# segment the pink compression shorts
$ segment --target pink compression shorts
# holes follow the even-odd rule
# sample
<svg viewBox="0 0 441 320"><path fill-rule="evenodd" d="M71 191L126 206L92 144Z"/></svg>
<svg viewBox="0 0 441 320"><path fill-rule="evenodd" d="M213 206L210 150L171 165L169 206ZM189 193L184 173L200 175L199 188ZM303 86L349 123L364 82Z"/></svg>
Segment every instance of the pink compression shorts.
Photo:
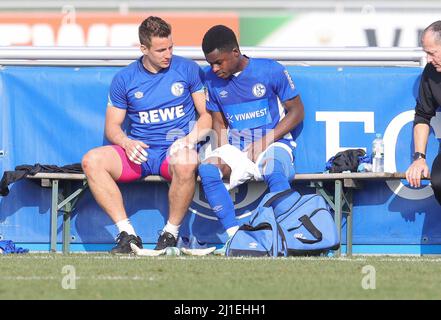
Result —
<svg viewBox="0 0 441 320"><path fill-rule="evenodd" d="M137 180L143 176L153 175L160 174L164 178L170 182L172 178L169 172L169 158L167 157L160 163L158 172L152 172L151 167L155 167L149 162L153 162L155 159L148 158L147 162L145 162L140 165L136 164L129 160L123 148L116 145L111 145L117 152L121 160L122 166L122 171L120 176L117 180L117 182L131 182Z"/></svg>

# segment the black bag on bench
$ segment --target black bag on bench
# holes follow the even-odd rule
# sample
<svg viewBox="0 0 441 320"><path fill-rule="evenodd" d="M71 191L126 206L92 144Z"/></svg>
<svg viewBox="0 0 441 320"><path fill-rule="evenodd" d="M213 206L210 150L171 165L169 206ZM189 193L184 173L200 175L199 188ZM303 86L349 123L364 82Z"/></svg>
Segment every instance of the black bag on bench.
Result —
<svg viewBox="0 0 441 320"><path fill-rule="evenodd" d="M360 159L364 157L367 153L362 149L349 149L338 153L334 156L330 158L326 164L326 169L331 173L340 173L345 171L356 172L360 163Z"/></svg>

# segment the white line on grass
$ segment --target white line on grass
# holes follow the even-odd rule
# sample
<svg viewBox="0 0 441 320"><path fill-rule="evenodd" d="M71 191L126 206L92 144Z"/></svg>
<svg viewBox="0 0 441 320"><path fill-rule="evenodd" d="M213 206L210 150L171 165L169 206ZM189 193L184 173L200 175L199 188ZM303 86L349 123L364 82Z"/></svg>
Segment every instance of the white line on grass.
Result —
<svg viewBox="0 0 441 320"><path fill-rule="evenodd" d="M388 256L382 257L377 255L373 256L336 257L280 257L276 258L268 257L222 257L210 255L197 257L195 256L185 256L171 257L167 256L151 257L142 257L131 255L120 256L106 255L78 255L74 254L68 255L38 255L29 254L27 255L8 255L12 259L49 260L78 260L80 261L84 259L89 260L150 260L154 259L161 260L198 260L219 261L228 260L233 261L237 260L250 261L262 260L271 261L327 261L331 262L335 261L340 262L364 262L368 261L389 262L408 262L417 263L426 262L441 263L441 257L402 256ZM4 256L3 261L8 260L8 256Z"/></svg>
<svg viewBox="0 0 441 320"><path fill-rule="evenodd" d="M158 279L151 277L139 276L135 275L136 276L84 276L86 277L80 276L76 276L75 279L78 280L88 280L111 281L154 281ZM22 280L29 281L56 280L58 281L62 279L60 277L50 276L1 276L0 281L24 281Z"/></svg>

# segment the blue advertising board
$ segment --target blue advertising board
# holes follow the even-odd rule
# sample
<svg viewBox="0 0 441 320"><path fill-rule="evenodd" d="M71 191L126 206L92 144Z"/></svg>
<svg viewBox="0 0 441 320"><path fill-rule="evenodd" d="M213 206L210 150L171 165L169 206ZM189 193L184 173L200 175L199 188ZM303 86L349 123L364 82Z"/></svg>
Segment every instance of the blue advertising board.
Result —
<svg viewBox="0 0 441 320"><path fill-rule="evenodd" d="M363 148L369 153L376 133L383 133L385 145L385 171L405 171L412 159L412 124L416 97L422 68L416 67L307 67L287 66L305 106L305 118L299 129L296 156L296 172L301 173L322 172L329 157L347 148ZM108 143L104 136L104 118L110 80L121 67L37 67L5 66L0 71L0 149L4 152L0 157L0 171L13 170L17 165L34 163L61 165L78 163L88 150ZM354 252L369 252L370 245L383 252L441 252L441 209L427 183L419 189L411 189L405 181L366 183L362 189L356 191L354 202ZM47 251L49 241L49 212L51 191L27 180L10 185L10 195L0 198L0 237ZM146 244L153 244L167 219L168 209L167 197L168 185L164 183L134 183L120 185L127 211L138 233ZM78 203L72 222L72 243L82 250L105 250L112 246L117 230L105 213L98 206L88 190ZM193 234L203 241L218 243L225 241L226 235L208 205L202 191L198 187L186 218L181 229L181 234ZM264 183L250 183L233 190L231 194L235 201L237 218L243 222L266 191ZM438 139L441 135L439 121L436 117L432 122L433 129L428 148L428 162L432 162L438 151ZM302 193L314 190L294 184ZM61 217L59 217L59 240L61 241Z"/></svg>

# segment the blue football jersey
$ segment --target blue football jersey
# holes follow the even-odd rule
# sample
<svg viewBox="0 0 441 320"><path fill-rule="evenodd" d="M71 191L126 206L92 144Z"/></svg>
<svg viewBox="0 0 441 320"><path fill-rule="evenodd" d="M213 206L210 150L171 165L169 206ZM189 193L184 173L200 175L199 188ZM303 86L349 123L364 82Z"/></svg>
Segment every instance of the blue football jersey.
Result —
<svg viewBox="0 0 441 320"><path fill-rule="evenodd" d="M130 122L128 136L133 139L142 141L150 146L164 148L170 146L176 138L186 135L190 132L196 120L197 114L191 94L195 92L203 90L203 79L202 70L194 61L174 55L168 68L164 68L155 74L145 69L142 63L142 57L132 63L117 73L110 84L109 103L115 107L125 109Z"/></svg>
<svg viewBox="0 0 441 320"><path fill-rule="evenodd" d="M207 89L207 109L217 112L222 112L228 124L230 143L242 148L251 142L260 139L268 131L274 129L285 114L285 110L278 102L278 97L282 103L296 97L298 93L291 77L285 67L276 61L268 59L249 58L248 66L240 73L232 76L227 80L220 78L210 69L205 73L205 85ZM288 134L282 139L293 142L292 134Z"/></svg>

